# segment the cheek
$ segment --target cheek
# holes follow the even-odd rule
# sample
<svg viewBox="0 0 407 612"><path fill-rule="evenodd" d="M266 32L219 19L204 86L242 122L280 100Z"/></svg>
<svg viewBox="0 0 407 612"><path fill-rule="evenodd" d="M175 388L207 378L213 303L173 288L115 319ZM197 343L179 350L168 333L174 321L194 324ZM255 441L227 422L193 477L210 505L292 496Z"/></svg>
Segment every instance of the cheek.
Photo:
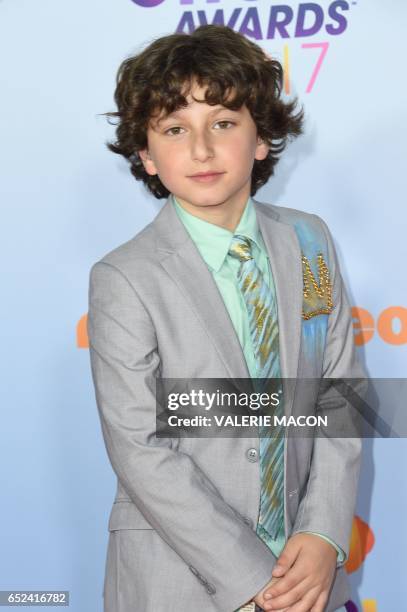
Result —
<svg viewBox="0 0 407 612"><path fill-rule="evenodd" d="M235 159L239 158L239 159L248 161L254 158L256 147L256 140L255 136L250 134L244 133L236 133L236 135L232 136L228 139L227 147L229 154L233 156Z"/></svg>
<svg viewBox="0 0 407 612"><path fill-rule="evenodd" d="M183 179L184 170L187 168L187 164L184 153L177 147L166 147L161 149L158 155L154 158L156 163L155 164L158 176L162 182L169 191L175 191L179 188L180 183Z"/></svg>
<svg viewBox="0 0 407 612"><path fill-rule="evenodd" d="M172 175L175 169L180 169L180 165L183 159L183 154L179 147L173 146L164 146L159 149L156 153L154 158L156 167L159 173L163 175Z"/></svg>
<svg viewBox="0 0 407 612"><path fill-rule="evenodd" d="M246 142L236 142L231 148L229 154L229 158L230 160L236 168L240 168L242 170L245 168L251 168L254 160L255 148L252 147L250 142L244 141Z"/></svg>

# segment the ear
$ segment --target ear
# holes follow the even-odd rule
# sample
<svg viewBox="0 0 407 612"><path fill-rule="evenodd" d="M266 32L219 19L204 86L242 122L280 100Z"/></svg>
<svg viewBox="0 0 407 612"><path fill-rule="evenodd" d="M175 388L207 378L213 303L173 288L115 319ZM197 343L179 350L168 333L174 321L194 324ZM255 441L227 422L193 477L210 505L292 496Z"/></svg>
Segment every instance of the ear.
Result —
<svg viewBox="0 0 407 612"><path fill-rule="evenodd" d="M257 139L257 144L255 152L255 159L260 160L264 160L267 156L269 152L270 148L270 146L265 143L259 136Z"/></svg>
<svg viewBox="0 0 407 612"><path fill-rule="evenodd" d="M148 153L148 149L143 149L138 151L138 153L142 162L147 173L152 176L158 174L158 172L154 162L151 157L149 151Z"/></svg>

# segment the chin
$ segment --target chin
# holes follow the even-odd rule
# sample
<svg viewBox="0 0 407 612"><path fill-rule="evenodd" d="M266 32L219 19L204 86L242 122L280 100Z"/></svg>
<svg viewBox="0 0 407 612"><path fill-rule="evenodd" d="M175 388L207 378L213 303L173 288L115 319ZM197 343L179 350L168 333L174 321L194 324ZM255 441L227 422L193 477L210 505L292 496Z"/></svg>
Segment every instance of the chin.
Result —
<svg viewBox="0 0 407 612"><path fill-rule="evenodd" d="M221 196L215 197L217 196L210 196L208 193L200 197L199 196L193 197L189 196L183 197L185 196L178 196L183 200L194 206L204 207L215 206L220 204L224 202L227 197L225 198ZM176 199L178 197L175 195Z"/></svg>

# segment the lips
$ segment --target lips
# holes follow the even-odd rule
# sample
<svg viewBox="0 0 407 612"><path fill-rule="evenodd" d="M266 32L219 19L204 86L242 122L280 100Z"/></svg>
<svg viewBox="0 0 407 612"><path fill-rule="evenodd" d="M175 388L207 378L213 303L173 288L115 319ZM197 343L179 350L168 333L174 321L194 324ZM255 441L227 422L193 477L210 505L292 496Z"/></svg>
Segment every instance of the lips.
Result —
<svg viewBox="0 0 407 612"><path fill-rule="evenodd" d="M201 172L203 173L199 173L192 175L190 175L191 178L196 177L213 176L213 175L224 174L221 172Z"/></svg>
<svg viewBox="0 0 407 612"><path fill-rule="evenodd" d="M223 176L224 172L219 172L221 173L202 173L190 176L189 177L192 181L203 184L206 184L211 185L221 180L219 179Z"/></svg>

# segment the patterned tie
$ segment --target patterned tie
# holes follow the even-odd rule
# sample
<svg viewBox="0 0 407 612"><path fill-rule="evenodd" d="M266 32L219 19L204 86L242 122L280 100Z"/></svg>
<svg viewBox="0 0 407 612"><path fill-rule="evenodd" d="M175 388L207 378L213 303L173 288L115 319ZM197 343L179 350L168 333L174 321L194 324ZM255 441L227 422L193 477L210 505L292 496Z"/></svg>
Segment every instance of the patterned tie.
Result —
<svg viewBox="0 0 407 612"><path fill-rule="evenodd" d="M276 391L276 383L280 383L280 372L277 312L274 293L267 284L251 253L251 240L243 235L234 235L228 254L241 261L238 273L238 283L247 307L251 334L256 360L259 379L275 379L267 381L253 380L256 390L269 393ZM283 495L284 475L284 435L281 427L275 428L275 437L270 436L270 428L260 425L260 450L261 484L260 513L257 533L267 543L268 538L276 539L284 517ZM280 401L273 411L274 415L281 417L284 413L283 406L283 397L280 392Z"/></svg>

